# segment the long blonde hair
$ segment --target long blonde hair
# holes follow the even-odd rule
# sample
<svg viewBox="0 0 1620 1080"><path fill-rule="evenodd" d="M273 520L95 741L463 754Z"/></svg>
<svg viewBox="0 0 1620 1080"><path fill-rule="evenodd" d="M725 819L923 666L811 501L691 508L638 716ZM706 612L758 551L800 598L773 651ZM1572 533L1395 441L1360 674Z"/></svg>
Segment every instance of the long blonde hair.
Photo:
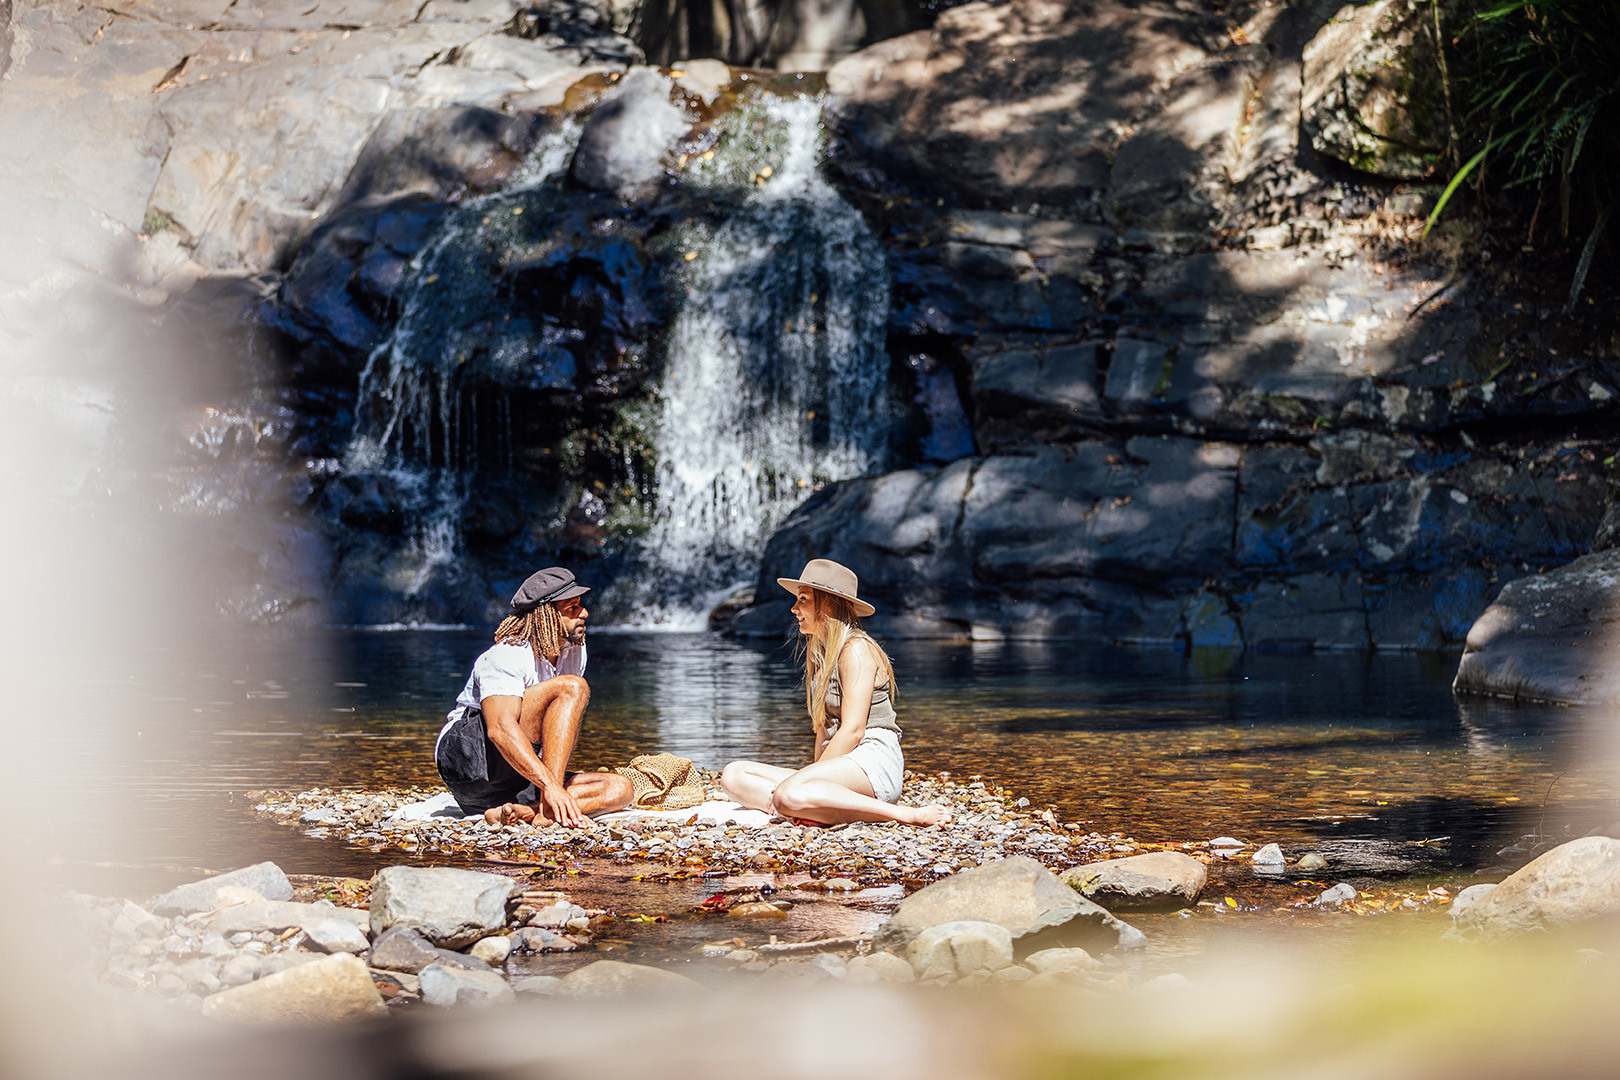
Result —
<svg viewBox="0 0 1620 1080"><path fill-rule="evenodd" d="M814 607L819 619L813 632L803 637L806 703L818 745L826 735L827 711L825 699L837 661L846 645L857 638L866 641L878 656L878 668L873 687L887 685L891 702L895 694L892 663L883 648L862 629L859 618L847 600L818 589L811 589Z"/></svg>

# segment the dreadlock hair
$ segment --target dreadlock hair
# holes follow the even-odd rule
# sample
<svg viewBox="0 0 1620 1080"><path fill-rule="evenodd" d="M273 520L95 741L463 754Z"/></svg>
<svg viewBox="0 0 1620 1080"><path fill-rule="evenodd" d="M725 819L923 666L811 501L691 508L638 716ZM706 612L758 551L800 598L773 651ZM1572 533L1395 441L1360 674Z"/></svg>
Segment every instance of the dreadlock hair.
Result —
<svg viewBox="0 0 1620 1080"><path fill-rule="evenodd" d="M850 641L858 638L866 641L876 653L879 664L874 686L888 685L891 701L895 693L892 663L883 648L862 629L858 615L848 600L819 589L811 589L815 607L820 618L819 627L801 639L804 656L806 702L818 746L826 736L827 710L825 698L835 667L844 648Z"/></svg>
<svg viewBox="0 0 1620 1080"><path fill-rule="evenodd" d="M539 603L527 612L512 614L503 619L494 632L494 641L498 644L529 645L534 653L537 669L543 657L553 664L560 655L566 637L555 603Z"/></svg>

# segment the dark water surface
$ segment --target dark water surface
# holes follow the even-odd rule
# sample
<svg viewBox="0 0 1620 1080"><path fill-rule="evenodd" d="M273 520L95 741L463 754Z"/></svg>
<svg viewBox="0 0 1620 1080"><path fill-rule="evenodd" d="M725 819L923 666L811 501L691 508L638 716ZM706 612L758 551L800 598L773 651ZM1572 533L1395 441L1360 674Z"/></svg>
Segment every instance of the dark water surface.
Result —
<svg viewBox="0 0 1620 1080"><path fill-rule="evenodd" d="M1371 872L1413 873L1490 865L1498 848L1525 831L1576 835L1619 818L1611 724L1581 710L1454 699L1448 687L1456 659L1442 656L1195 652L1046 643L902 643L893 646L908 767L982 777L1098 830L1150 841L1208 839L1218 835L1315 847ZM272 858L290 872L366 874L393 858L258 821L247 809L246 790L435 785L431 744L487 633L316 631L214 643L207 660L158 681L131 680L116 687L143 719L66 727L70 750L108 767L110 794L132 833L111 848L94 834L78 836L60 855L79 887L156 887L196 873ZM738 756L790 764L805 760L811 746L796 669L788 649L745 645L708 635L597 633L591 640L592 703L575 763L608 768L639 752L671 751L715 768Z"/></svg>

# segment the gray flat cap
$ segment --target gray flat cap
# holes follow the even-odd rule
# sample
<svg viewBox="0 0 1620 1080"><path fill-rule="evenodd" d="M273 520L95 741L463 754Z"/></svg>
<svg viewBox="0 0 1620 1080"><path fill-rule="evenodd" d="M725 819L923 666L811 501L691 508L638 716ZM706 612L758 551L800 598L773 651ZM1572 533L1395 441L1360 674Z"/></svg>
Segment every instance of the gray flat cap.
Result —
<svg viewBox="0 0 1620 1080"><path fill-rule="evenodd" d="M516 613L526 612L543 603L553 603L579 596L587 592L590 588L578 584L572 571L559 567L550 567L538 571L528 577L511 599L512 610Z"/></svg>

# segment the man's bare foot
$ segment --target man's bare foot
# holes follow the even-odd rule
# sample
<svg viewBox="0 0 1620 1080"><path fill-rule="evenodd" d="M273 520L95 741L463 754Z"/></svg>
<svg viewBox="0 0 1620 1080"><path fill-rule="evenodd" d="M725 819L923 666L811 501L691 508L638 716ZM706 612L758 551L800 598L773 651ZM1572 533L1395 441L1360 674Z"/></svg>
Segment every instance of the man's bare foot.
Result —
<svg viewBox="0 0 1620 1080"><path fill-rule="evenodd" d="M531 824L537 822L537 813L534 807L516 803L506 803L500 807L490 808L484 812L485 821L492 825L506 825ZM540 823L544 824L544 818L540 817Z"/></svg>
<svg viewBox="0 0 1620 1080"><path fill-rule="evenodd" d="M932 805L920 807L906 807L900 808L907 811L907 816L901 819L904 823L925 826L941 826L949 824L952 819L952 815L946 807L939 805Z"/></svg>

